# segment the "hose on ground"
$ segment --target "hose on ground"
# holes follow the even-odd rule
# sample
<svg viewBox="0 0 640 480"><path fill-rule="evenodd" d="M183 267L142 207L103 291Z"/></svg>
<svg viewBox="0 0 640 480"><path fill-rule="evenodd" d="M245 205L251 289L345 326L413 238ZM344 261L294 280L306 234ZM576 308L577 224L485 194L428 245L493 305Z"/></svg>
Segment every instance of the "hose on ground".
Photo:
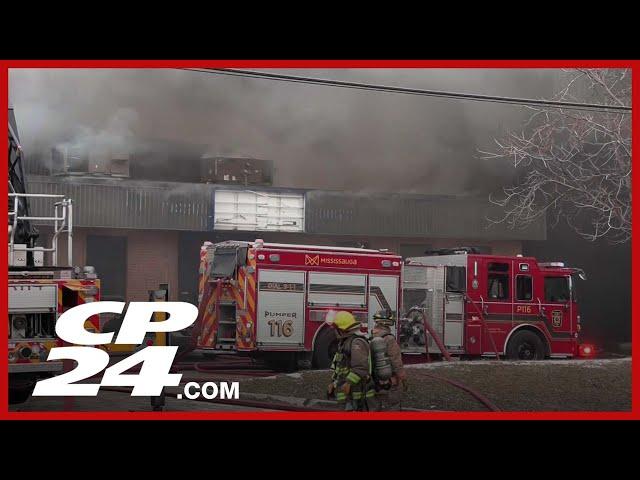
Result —
<svg viewBox="0 0 640 480"><path fill-rule="evenodd" d="M500 410L493 402L483 395L472 388L460 382L455 381L450 379L429 373L425 372L416 372L417 375L432 378L439 381L447 383L470 394L472 396L487 408L491 411L499 412Z"/></svg>

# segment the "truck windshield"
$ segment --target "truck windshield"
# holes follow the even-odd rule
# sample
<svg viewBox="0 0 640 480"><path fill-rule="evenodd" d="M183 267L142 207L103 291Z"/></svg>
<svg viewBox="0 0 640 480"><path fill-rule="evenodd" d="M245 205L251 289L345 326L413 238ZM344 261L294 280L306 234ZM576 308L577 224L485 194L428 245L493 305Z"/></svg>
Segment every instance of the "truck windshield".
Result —
<svg viewBox="0 0 640 480"><path fill-rule="evenodd" d="M581 280L582 281L579 274L575 273L571 275L571 291L572 301L574 302L578 302L578 284Z"/></svg>
<svg viewBox="0 0 640 480"><path fill-rule="evenodd" d="M561 276L559 277L547 277L544 279L545 295L545 300L548 302L567 302L570 300L569 279L568 277Z"/></svg>

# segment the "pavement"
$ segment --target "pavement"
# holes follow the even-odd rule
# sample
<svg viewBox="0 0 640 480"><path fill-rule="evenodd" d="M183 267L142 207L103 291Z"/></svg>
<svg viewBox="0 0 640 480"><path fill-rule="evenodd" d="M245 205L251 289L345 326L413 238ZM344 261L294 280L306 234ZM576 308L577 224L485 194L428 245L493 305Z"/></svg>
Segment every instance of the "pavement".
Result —
<svg viewBox="0 0 640 480"><path fill-rule="evenodd" d="M606 359L525 361L485 360L442 362L407 365L409 389L405 395L403 408L413 410L444 411L486 411L486 407L468 393L441 380L423 375L427 373L462 383L482 394L503 411L631 411L631 357ZM200 382L239 381L240 399L252 402L286 404L296 407L330 410L338 409L335 402L327 401L325 392L331 373L326 370L305 370L294 373L257 377L232 374L185 372L182 384L194 380ZM146 397L132 397L127 393L100 390L98 397L75 397L73 411L151 411L150 399ZM213 403L167 397L165 411L268 411L272 409ZM10 411L64 411L64 400L60 398L32 398L25 403L10 406ZM177 387L169 390L177 393L182 390Z"/></svg>

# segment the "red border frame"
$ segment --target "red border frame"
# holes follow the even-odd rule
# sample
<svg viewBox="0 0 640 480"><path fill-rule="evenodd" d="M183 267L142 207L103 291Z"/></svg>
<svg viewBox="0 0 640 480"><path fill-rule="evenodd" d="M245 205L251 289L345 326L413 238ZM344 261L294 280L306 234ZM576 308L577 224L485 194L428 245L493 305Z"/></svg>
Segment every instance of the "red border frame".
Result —
<svg viewBox="0 0 640 480"><path fill-rule="evenodd" d="M632 67L632 105L636 109L632 116L632 126L638 123L638 110L640 102L637 94L640 89L640 61L618 60L408 60L228 60L221 61L200 60L12 60L0 62L0 114L6 119L8 104L8 68L174 68L178 67L279 68L568 68L574 67L611 68ZM332 420L337 419L373 419L406 420L430 419L437 420L466 419L526 419L530 420L555 419L597 419L601 420L640 419L640 371L637 365L632 361L632 412L454 412L448 413L424 412L382 412L360 413L334 412L321 413L289 412L28 412L8 412L8 344L0 341L0 419L18 420L23 419L97 419L104 420L127 419L154 420L161 419L174 420L185 419L192 420L215 419L237 420L242 419ZM635 315L640 299L639 284L632 283L632 345L638 344L638 320ZM639 269L640 256L634 254L638 242L635 236L636 202L632 201L633 212L632 243L632 277ZM0 304L8 305L7 277L2 275L0 290ZM640 129L632 129L632 144L638 144ZM0 270L7 271L7 257L0 254ZM639 180L633 177L632 188L637 190ZM2 194L7 195L7 185L2 181ZM6 242L7 230L0 229ZM9 146L3 142L5 152ZM3 322L9 321L6 315Z"/></svg>

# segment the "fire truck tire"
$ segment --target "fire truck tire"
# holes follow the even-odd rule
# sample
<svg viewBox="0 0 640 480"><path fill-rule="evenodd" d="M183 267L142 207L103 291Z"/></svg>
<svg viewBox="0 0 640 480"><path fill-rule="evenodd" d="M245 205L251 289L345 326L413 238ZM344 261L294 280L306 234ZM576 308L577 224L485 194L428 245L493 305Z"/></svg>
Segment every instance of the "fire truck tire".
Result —
<svg viewBox="0 0 640 480"><path fill-rule="evenodd" d="M337 349L338 344L335 331L329 328L323 328L318 334L315 341L312 360L313 367L319 369L326 369L330 368L333 357Z"/></svg>
<svg viewBox="0 0 640 480"><path fill-rule="evenodd" d="M545 346L543 341L538 334L529 330L519 330L513 334L508 343L506 351L508 360L543 360L545 357Z"/></svg>

